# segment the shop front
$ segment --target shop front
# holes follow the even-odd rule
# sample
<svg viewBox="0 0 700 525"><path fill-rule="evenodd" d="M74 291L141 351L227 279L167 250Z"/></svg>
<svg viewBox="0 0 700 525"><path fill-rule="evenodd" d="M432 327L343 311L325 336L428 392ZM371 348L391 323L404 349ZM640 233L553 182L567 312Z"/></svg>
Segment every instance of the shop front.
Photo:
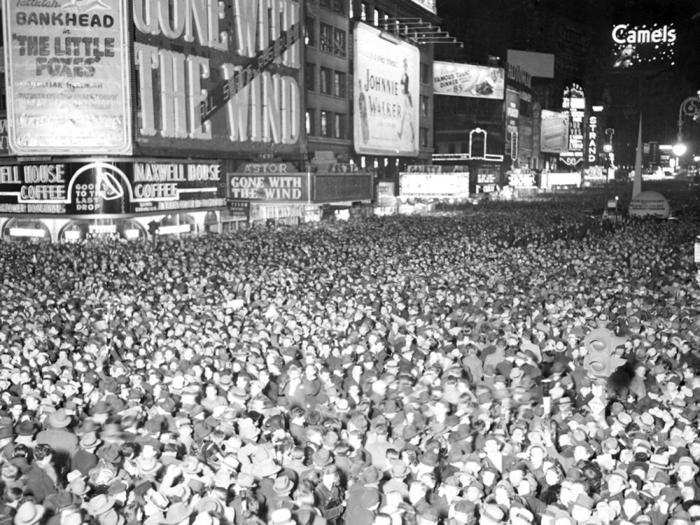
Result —
<svg viewBox="0 0 700 525"><path fill-rule="evenodd" d="M0 217L3 239L18 238L66 242L78 242L89 238L116 237L131 241L145 240L149 237L203 233L226 207L223 164L219 161L174 161L143 159L83 159L77 158L51 162L36 162L8 163L0 165Z"/></svg>

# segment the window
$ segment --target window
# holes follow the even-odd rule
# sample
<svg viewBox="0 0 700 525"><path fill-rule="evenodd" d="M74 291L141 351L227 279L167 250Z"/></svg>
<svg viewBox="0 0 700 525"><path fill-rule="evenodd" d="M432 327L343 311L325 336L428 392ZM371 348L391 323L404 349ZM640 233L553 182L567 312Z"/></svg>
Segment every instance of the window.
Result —
<svg viewBox="0 0 700 525"><path fill-rule="evenodd" d="M310 109L305 112L305 127L307 135L315 135L315 110Z"/></svg>
<svg viewBox="0 0 700 525"><path fill-rule="evenodd" d="M321 66L320 71L320 89L321 93L326 94L332 94L332 70Z"/></svg>
<svg viewBox="0 0 700 525"><path fill-rule="evenodd" d="M315 64L307 62L305 66L305 81L306 89L313 92L316 88L316 73Z"/></svg>
<svg viewBox="0 0 700 525"><path fill-rule="evenodd" d="M315 19L312 17L306 17L305 28L305 44L309 46L314 47L316 44Z"/></svg>
<svg viewBox="0 0 700 525"><path fill-rule="evenodd" d="M346 57L346 32L343 30L335 28L334 31L334 55L341 57Z"/></svg>
<svg viewBox="0 0 700 525"><path fill-rule="evenodd" d="M333 27L327 24L321 22L320 27L320 47L321 51L332 54L333 50Z"/></svg>
<svg viewBox="0 0 700 525"><path fill-rule="evenodd" d="M332 122L330 112L323 110L320 113L320 135L326 137L332 136Z"/></svg>
<svg viewBox="0 0 700 525"><path fill-rule="evenodd" d="M349 0L348 2L348 6L349 18L352 19L354 18L354 0Z"/></svg>
<svg viewBox="0 0 700 525"><path fill-rule="evenodd" d="M428 129L423 127L419 127L419 132L420 146L423 147L428 147Z"/></svg>
<svg viewBox="0 0 700 525"><path fill-rule="evenodd" d="M379 26L380 14L378 10L376 9L374 9L373 14L373 22L374 26Z"/></svg>
<svg viewBox="0 0 700 525"><path fill-rule="evenodd" d="M333 71L333 95L341 98L345 98L346 94L346 74L338 71Z"/></svg>
<svg viewBox="0 0 700 525"><path fill-rule="evenodd" d="M423 118L427 119L429 115L429 98L426 96L421 95L420 98L420 114L421 118Z"/></svg>
<svg viewBox="0 0 700 525"><path fill-rule="evenodd" d="M336 113L334 116L334 124L333 128L335 138L342 139L346 138L346 117L344 114L340 114Z"/></svg>
<svg viewBox="0 0 700 525"><path fill-rule="evenodd" d="M362 2L361 5L361 12L360 17L362 21L366 21L367 20L367 16L368 6L366 2Z"/></svg>
<svg viewBox="0 0 700 525"><path fill-rule="evenodd" d="M345 13L344 4L344 0L332 0L332 10L338 13L343 14Z"/></svg>
<svg viewBox="0 0 700 525"><path fill-rule="evenodd" d="M429 65L425 63L421 63L420 68L420 79L421 83L425 84L429 84L431 81L431 76L430 69Z"/></svg>

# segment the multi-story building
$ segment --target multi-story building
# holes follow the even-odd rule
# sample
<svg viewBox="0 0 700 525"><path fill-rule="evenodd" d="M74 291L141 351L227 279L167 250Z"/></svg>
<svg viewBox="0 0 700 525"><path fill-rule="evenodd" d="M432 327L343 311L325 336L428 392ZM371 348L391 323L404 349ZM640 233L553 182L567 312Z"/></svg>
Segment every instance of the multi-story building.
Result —
<svg viewBox="0 0 700 525"><path fill-rule="evenodd" d="M118 234L143 239L148 229L164 233L204 231L224 222L237 222L242 214L260 220L303 215L305 209L327 203L366 201L372 198L373 169L380 177L396 173L404 164L429 159L432 152L432 46L437 18L432 0L359 2L355 0L279 0L272 3L242 0L220 3L105 0L101 2L7 2L3 18L6 81L0 109L8 108L0 134L0 231L51 239L82 238L89 232ZM362 61L363 81L354 74ZM383 47L388 53L379 54L372 46Z"/></svg>
<svg viewBox="0 0 700 525"><path fill-rule="evenodd" d="M434 3L428 0L419 1L407 0L394 1L384 0L367 1L353 0L307 0L305 16L305 128L308 135L308 156L322 162L331 153L344 162L351 160L357 165L375 170L380 178L391 178L408 163L428 161L433 151L433 112L432 79L433 46L429 35L421 37L420 28L432 27L439 22ZM418 100L412 101L419 109L419 122L417 131L418 149L412 153L397 155L388 150L383 154L360 154L353 140L355 119L354 110L356 89L360 80L355 72L355 30L358 25L370 26L417 47L420 59L418 82L420 86Z"/></svg>

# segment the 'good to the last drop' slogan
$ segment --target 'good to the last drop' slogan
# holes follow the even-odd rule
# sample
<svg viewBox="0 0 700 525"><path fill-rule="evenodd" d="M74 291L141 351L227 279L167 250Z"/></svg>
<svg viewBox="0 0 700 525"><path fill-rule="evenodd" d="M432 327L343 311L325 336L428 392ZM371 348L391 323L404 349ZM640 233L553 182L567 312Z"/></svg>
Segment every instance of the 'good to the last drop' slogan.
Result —
<svg viewBox="0 0 700 525"><path fill-rule="evenodd" d="M14 154L88 153L103 154L125 154L131 151L130 118L127 75L128 71L125 4L122 0L4 0L6 48L7 52L9 142Z"/></svg>

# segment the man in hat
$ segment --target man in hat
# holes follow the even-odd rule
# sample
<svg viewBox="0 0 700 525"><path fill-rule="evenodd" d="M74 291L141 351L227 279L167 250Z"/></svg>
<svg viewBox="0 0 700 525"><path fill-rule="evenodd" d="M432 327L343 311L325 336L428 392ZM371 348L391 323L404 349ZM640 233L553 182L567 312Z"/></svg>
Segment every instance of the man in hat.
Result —
<svg viewBox="0 0 700 525"><path fill-rule="evenodd" d="M70 458L77 452L79 442L77 436L68 428L71 423L71 418L63 409L59 409L48 416L45 422L46 428L37 435L36 440L36 444L45 444L51 446L54 452L55 461L59 472L65 472L70 464Z"/></svg>

